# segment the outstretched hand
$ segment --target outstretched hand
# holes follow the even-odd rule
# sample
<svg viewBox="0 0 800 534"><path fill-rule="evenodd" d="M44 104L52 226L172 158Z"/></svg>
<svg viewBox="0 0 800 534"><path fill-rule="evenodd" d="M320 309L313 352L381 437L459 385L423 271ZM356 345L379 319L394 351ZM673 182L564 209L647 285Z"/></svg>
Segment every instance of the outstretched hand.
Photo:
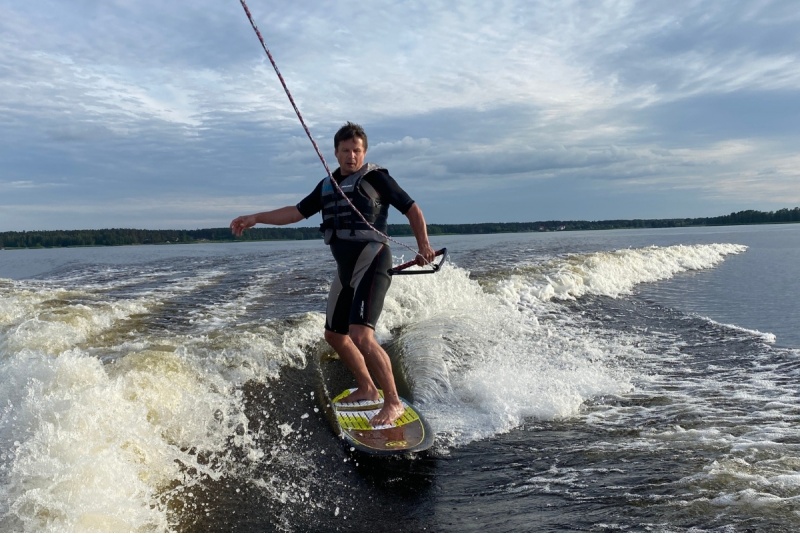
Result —
<svg viewBox="0 0 800 534"><path fill-rule="evenodd" d="M250 228L256 224L255 216L251 215L241 216L236 218L230 223L230 227L232 232L236 237L241 236L244 230Z"/></svg>

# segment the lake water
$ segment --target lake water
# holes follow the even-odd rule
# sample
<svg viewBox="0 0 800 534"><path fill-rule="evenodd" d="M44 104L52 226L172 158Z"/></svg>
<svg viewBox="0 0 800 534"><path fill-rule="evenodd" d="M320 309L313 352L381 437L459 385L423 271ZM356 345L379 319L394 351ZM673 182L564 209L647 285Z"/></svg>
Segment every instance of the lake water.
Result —
<svg viewBox="0 0 800 534"><path fill-rule="evenodd" d="M329 350L322 339L324 305L334 263L322 242L270 242L37 250L0 250L0 530L6 531L744 531L800 531L800 317L800 224L762 226L435 237L434 246L448 248L451 260L435 275L395 277L377 332L407 390L434 427L437 442L430 453L389 460L353 455L331 432L314 394L319 380L315 362ZM395 246L398 263L410 253Z"/></svg>

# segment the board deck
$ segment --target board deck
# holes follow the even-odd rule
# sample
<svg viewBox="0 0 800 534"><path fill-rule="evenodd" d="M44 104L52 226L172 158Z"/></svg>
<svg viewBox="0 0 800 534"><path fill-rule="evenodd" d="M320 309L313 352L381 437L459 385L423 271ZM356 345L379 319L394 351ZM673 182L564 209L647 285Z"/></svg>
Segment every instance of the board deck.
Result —
<svg viewBox="0 0 800 534"><path fill-rule="evenodd" d="M432 447L434 436L428 424L418 410L407 400L401 397L405 410L402 416L391 425L374 427L368 421L381 410L382 401L364 401L357 403L343 403L339 401L351 392L353 388L337 389L343 381L352 379L346 371L343 377L341 369L344 365L337 360L320 361L320 371L322 376L323 390L322 400L332 426L337 435L354 449L365 453L377 455L390 455L422 451ZM339 392L335 396L331 396L330 391Z"/></svg>

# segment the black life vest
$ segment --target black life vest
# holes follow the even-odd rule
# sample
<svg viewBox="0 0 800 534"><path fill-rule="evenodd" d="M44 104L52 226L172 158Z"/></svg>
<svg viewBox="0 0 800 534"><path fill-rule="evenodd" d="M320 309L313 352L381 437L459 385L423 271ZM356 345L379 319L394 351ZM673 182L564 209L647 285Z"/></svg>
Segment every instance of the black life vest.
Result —
<svg viewBox="0 0 800 534"><path fill-rule="evenodd" d="M364 176L373 170L385 170L384 168L368 162L356 172L343 178L339 183L339 187L357 209L364 217L378 232L369 227L353 209L337 190L329 177L324 178L322 186L322 213L323 221L320 228L325 234L325 243L329 245L334 235L340 239L355 241L365 241L386 242L386 238L380 234L386 234L389 204L381 202L380 197L372 186L363 180Z"/></svg>

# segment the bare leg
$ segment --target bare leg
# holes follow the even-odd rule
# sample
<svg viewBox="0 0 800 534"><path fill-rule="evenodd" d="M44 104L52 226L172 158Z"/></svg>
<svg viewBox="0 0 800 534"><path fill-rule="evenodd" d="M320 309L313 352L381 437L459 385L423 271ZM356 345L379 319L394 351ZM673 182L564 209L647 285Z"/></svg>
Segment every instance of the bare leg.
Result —
<svg viewBox="0 0 800 534"><path fill-rule="evenodd" d="M326 330L325 333L325 339L339 355L342 361L355 378L357 387L356 391L341 400L344 402L354 402L362 400L378 400L379 396L378 389L371 377L363 356L349 335L345 335Z"/></svg>
<svg viewBox="0 0 800 534"><path fill-rule="evenodd" d="M384 396L384 403L382 409L371 420L372 426L388 425L393 423L403 414L404 410L402 403L399 398L392 370L391 360L385 351L375 339L373 328L361 325L351 325L349 336L362 356L362 360L383 390Z"/></svg>

